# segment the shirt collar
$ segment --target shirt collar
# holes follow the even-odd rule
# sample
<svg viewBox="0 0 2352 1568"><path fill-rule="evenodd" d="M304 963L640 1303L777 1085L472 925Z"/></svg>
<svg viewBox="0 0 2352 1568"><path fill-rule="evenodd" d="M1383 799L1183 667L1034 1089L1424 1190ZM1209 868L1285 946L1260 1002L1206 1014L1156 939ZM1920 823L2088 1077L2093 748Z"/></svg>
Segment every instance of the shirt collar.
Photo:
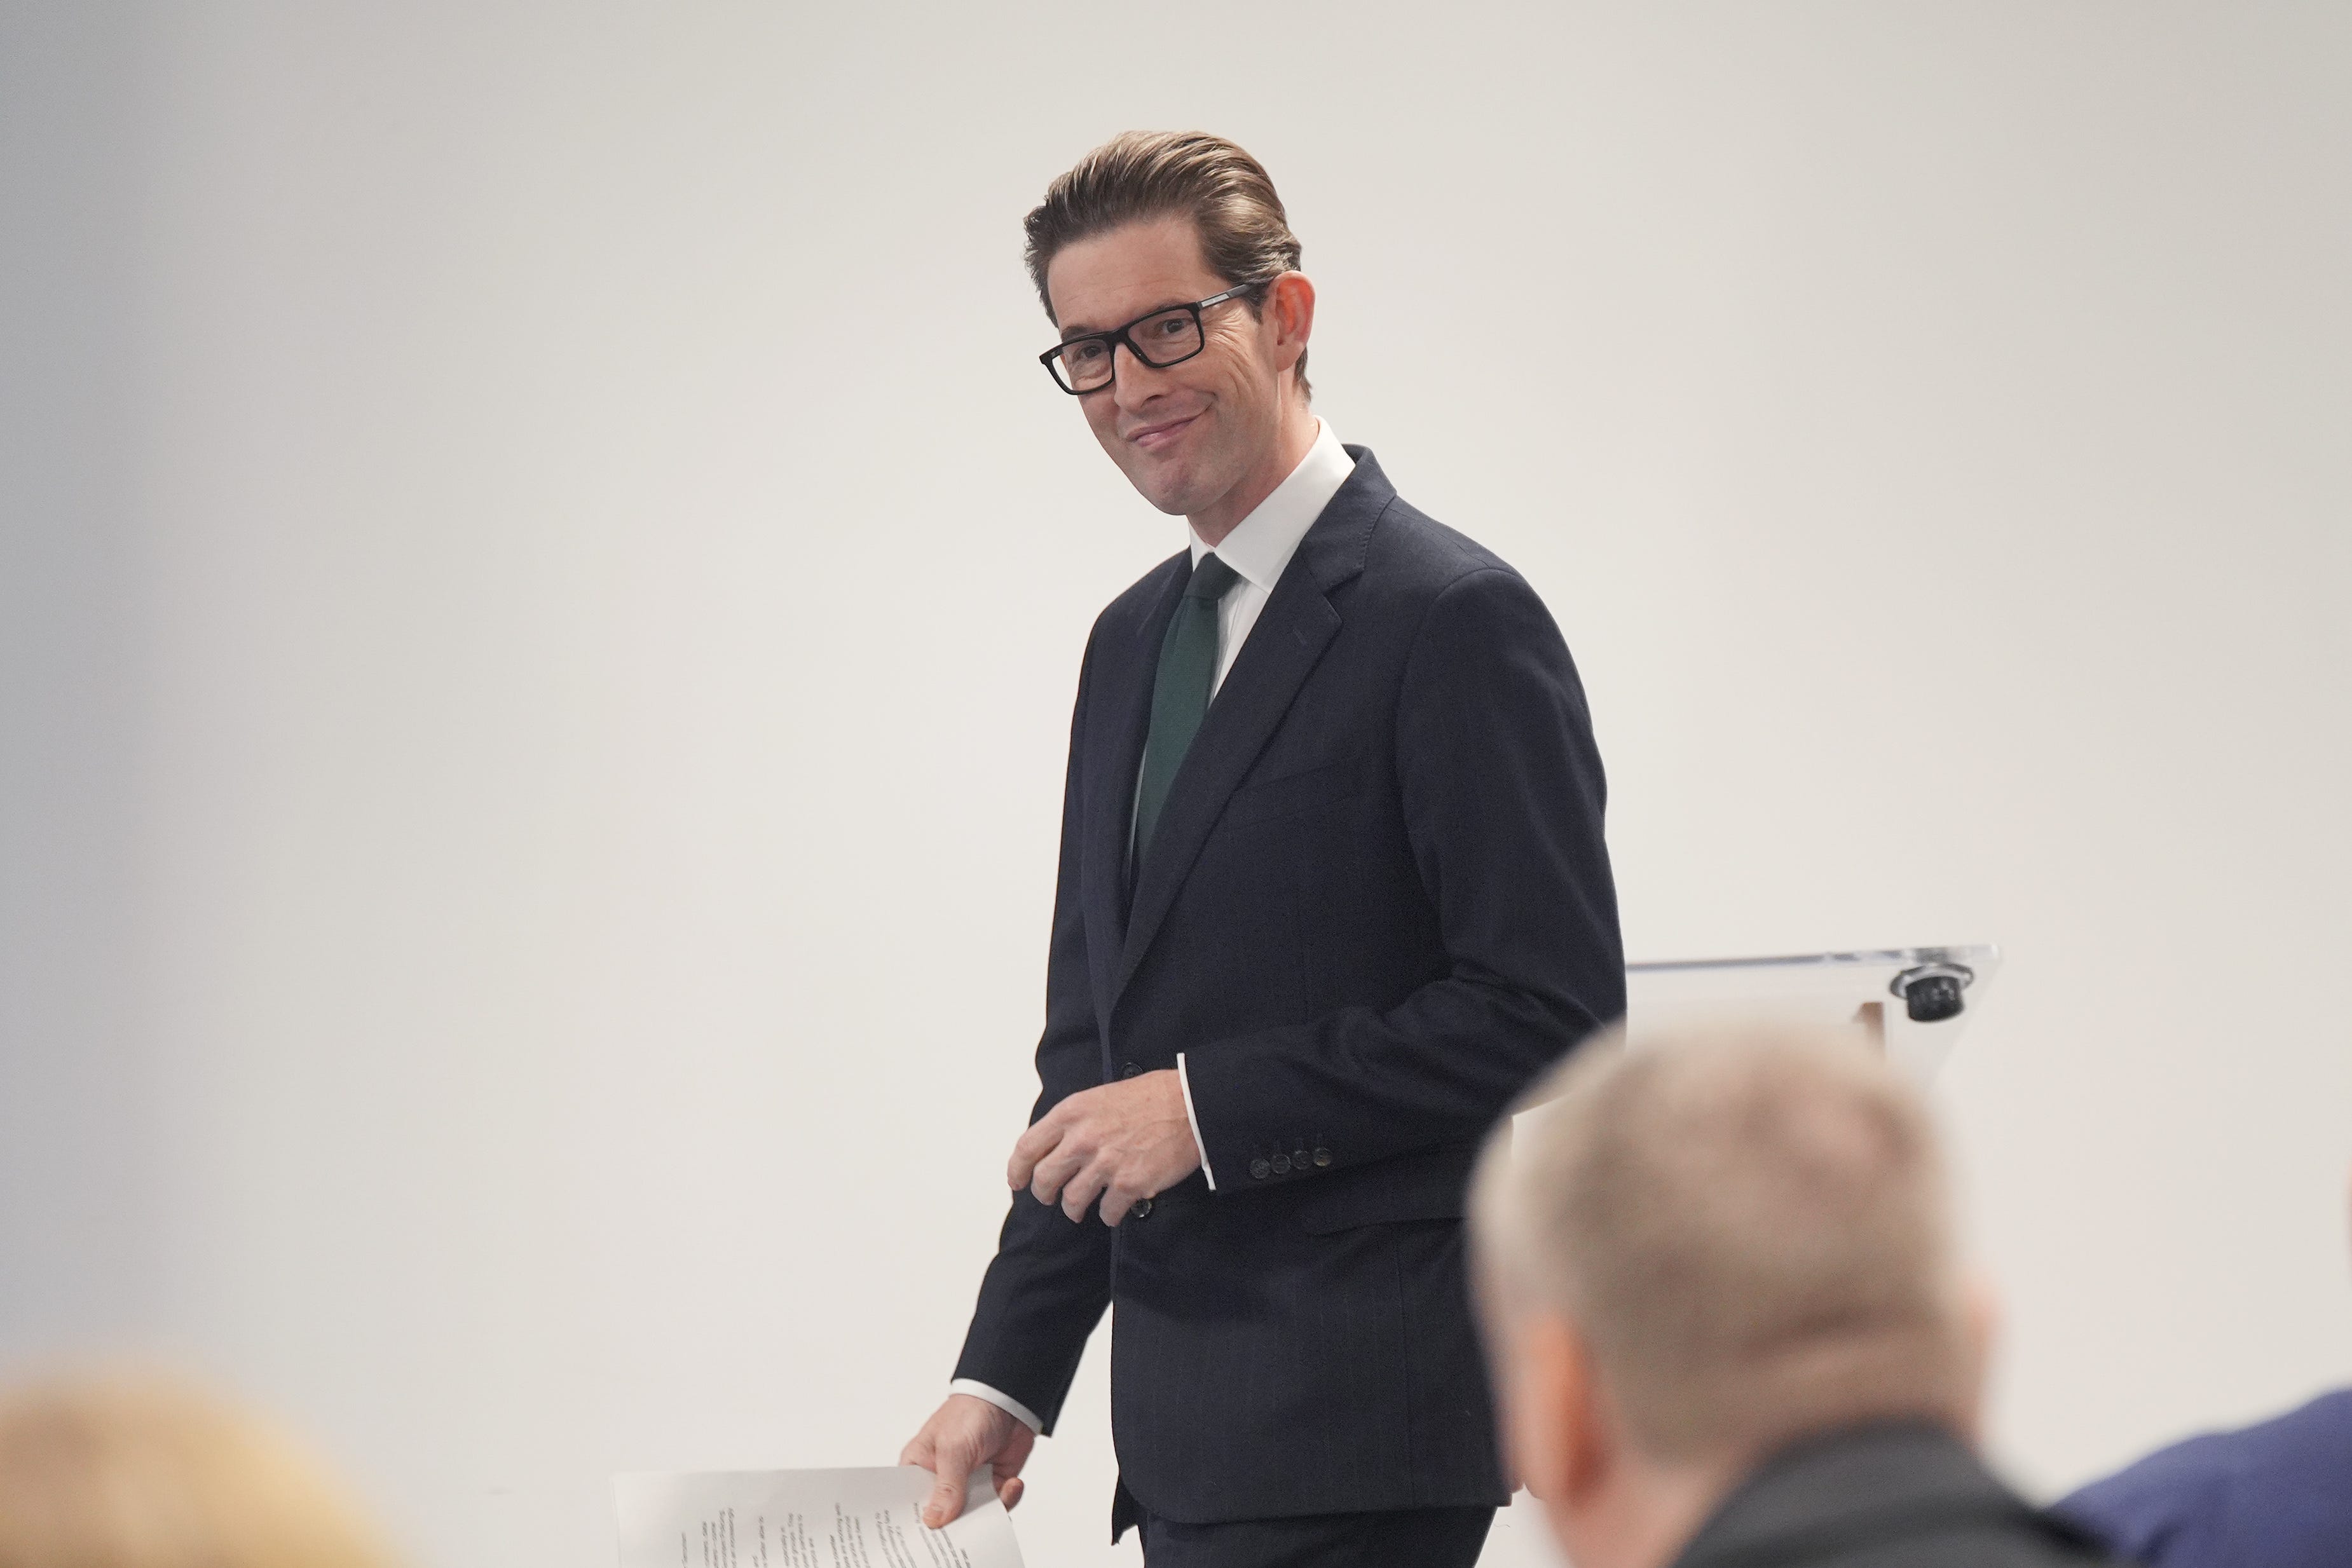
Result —
<svg viewBox="0 0 2352 1568"><path fill-rule="evenodd" d="M1214 548L1219 558L1261 591L1270 593L1306 533L1353 471L1354 460L1346 453L1328 421L1318 419L1318 430L1313 444L1290 475ZM1212 549L1188 529L1192 563L1196 565Z"/></svg>

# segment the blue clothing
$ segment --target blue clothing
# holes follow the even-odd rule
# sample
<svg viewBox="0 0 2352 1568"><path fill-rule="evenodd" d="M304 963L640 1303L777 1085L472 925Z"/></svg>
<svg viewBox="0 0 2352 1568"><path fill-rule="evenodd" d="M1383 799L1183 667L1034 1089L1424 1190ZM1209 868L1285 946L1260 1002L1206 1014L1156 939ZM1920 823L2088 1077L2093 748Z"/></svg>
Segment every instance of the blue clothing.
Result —
<svg viewBox="0 0 2352 1568"><path fill-rule="evenodd" d="M2055 1511L2092 1532L2115 1554L2159 1568L2352 1568L2352 1388L2326 1394L2287 1414L2242 1429L2199 1436L2166 1448L2063 1500Z"/></svg>

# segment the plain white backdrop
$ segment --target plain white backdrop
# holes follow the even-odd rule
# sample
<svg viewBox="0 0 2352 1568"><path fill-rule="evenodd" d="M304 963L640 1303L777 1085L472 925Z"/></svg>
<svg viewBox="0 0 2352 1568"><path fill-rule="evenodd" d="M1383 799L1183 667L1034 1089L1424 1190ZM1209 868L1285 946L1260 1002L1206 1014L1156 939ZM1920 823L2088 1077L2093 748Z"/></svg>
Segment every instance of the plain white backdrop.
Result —
<svg viewBox="0 0 2352 1568"><path fill-rule="evenodd" d="M887 1462L940 1396L1002 1207L1001 1166L1028 1103L1068 704L1091 616L1181 538L1131 494L1032 359L1052 336L1018 267L1019 219L1055 172L1123 127L1211 127L1256 151L1286 193L1318 290L1317 406L1424 508L1496 548L1543 591L1580 661L1612 783L1612 838L1633 956L1726 956L1914 941L1998 941L2009 963L1937 1089L1964 1159L1973 1234L2009 1304L1995 1426L2000 1455L2042 1496L2197 1426L2252 1417L2352 1375L2345 1179L2352 1151L2347 624L2352 578L2352 23L2341 5L2121 4L1256 6L73 5L0 6L0 1362L121 1349L195 1366L291 1416L358 1479L429 1568L607 1563L613 1470ZM1111 1473L1097 1354L1017 1516L1034 1564L1102 1563ZM1543 1562L1522 1511L1488 1559Z"/></svg>

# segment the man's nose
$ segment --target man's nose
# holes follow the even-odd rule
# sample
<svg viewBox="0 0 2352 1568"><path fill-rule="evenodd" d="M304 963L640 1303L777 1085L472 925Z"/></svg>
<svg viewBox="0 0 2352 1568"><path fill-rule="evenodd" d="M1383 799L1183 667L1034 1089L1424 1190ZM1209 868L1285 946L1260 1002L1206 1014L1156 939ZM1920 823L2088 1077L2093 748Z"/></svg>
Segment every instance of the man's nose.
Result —
<svg viewBox="0 0 2352 1568"><path fill-rule="evenodd" d="M1120 343L1113 349L1114 366L1113 385L1115 403L1123 410L1135 411L1160 391L1158 382L1163 372L1151 367L1142 361L1130 345Z"/></svg>

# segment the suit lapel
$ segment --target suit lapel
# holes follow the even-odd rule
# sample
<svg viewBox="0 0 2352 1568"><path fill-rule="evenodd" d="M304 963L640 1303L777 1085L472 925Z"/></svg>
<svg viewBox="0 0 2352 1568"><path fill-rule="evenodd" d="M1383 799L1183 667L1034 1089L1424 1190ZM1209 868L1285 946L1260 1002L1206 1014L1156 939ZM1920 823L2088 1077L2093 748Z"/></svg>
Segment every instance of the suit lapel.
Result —
<svg viewBox="0 0 2352 1568"><path fill-rule="evenodd" d="M1395 494L1367 451L1350 447L1358 466L1303 538L1212 704L1175 779L1137 879L1111 1001L1124 989L1160 926L1227 800L1265 746L1343 622L1328 597L1333 589L1360 572L1373 526ZM1157 653L1156 643L1145 674L1141 706L1147 719ZM1142 747L1139 734L1128 774L1130 789ZM1167 612L1155 618L1163 630Z"/></svg>
<svg viewBox="0 0 2352 1568"><path fill-rule="evenodd" d="M1129 911L1128 853L1133 800L1147 734L1159 650L1190 571L1189 551L1163 563L1158 573L1163 578L1138 625L1118 631L1115 643L1105 648L1087 736L1084 874L1089 929L1108 936L1098 949L1108 961L1122 950ZM1097 985L1108 985L1111 962L1098 962Z"/></svg>

